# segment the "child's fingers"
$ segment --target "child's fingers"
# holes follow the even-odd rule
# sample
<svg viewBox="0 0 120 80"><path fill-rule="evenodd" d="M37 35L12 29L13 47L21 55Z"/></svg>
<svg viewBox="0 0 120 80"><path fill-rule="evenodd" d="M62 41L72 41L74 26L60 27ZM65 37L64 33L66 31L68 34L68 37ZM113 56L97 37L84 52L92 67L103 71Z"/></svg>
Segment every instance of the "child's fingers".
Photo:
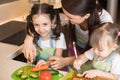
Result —
<svg viewBox="0 0 120 80"><path fill-rule="evenodd" d="M57 64L53 65L50 67L55 70L59 69L60 66Z"/></svg>
<svg viewBox="0 0 120 80"><path fill-rule="evenodd" d="M91 71L85 71L82 75L87 78L93 78L94 76L95 75L89 72Z"/></svg>
<svg viewBox="0 0 120 80"><path fill-rule="evenodd" d="M43 60L39 60L36 65L36 67L39 67L47 63L47 62Z"/></svg>
<svg viewBox="0 0 120 80"><path fill-rule="evenodd" d="M85 76L86 75L88 71L85 71L85 73L84 71L82 75Z"/></svg>
<svg viewBox="0 0 120 80"><path fill-rule="evenodd" d="M77 70L80 69L79 61L77 60L75 60L73 64L73 65Z"/></svg>

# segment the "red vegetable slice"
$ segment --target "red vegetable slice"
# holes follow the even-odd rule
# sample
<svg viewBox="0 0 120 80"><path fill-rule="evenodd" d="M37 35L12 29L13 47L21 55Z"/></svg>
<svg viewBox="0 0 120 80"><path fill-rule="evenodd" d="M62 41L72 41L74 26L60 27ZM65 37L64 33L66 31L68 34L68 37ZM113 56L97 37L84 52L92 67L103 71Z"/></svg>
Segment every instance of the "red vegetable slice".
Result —
<svg viewBox="0 0 120 80"><path fill-rule="evenodd" d="M50 72L48 71L43 71L45 72L41 72L40 75L40 80L52 80L52 76Z"/></svg>

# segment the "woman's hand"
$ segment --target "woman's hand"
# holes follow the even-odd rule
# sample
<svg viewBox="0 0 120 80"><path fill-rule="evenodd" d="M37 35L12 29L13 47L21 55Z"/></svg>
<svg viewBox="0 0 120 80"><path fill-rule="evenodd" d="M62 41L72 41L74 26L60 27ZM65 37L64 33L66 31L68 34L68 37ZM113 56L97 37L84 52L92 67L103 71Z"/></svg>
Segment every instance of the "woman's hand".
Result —
<svg viewBox="0 0 120 80"><path fill-rule="evenodd" d="M98 70L89 70L87 71L86 71L82 74L87 78L93 78L99 76L105 76L103 75L104 73L102 71Z"/></svg>
<svg viewBox="0 0 120 80"><path fill-rule="evenodd" d="M33 43L33 37L29 36L28 35L24 41L23 47L22 51L27 60L32 63L34 61L36 54L36 48Z"/></svg>
<svg viewBox="0 0 120 80"><path fill-rule="evenodd" d="M66 62L63 57L54 56L50 56L52 57L49 57L50 65L52 69L55 69L53 70L64 68L62 67L66 66Z"/></svg>
<svg viewBox="0 0 120 80"><path fill-rule="evenodd" d="M45 64L46 64L48 63L44 60L39 60L36 65L36 67L39 67Z"/></svg>

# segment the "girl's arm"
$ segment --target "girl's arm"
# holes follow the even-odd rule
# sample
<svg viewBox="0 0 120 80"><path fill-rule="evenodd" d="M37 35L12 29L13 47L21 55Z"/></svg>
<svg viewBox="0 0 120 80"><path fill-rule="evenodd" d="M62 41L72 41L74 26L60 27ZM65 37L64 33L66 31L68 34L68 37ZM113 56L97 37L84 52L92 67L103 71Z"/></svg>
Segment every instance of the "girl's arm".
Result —
<svg viewBox="0 0 120 80"><path fill-rule="evenodd" d="M61 57L64 49L66 49L66 45L65 38L63 33L61 33L59 38L60 39L56 40L55 48L56 46L55 52L55 56L60 56Z"/></svg>
<svg viewBox="0 0 120 80"><path fill-rule="evenodd" d="M63 50L66 49L66 44L65 40L64 35L65 34L61 33L59 38L60 39L56 40L55 48L56 46L55 55L56 56L50 56L49 58L50 64L53 69L60 69L64 67L65 65L66 67L66 62L64 60L66 59L62 57Z"/></svg>
<svg viewBox="0 0 120 80"><path fill-rule="evenodd" d="M100 75L106 78L109 78L114 80L118 80L118 78L119 76L115 74L106 72L104 72Z"/></svg>
<svg viewBox="0 0 120 80"><path fill-rule="evenodd" d="M82 64L83 64L88 61L88 58L83 54L81 54L81 56L80 54L78 58L74 60L73 65L77 70L79 70Z"/></svg>
<svg viewBox="0 0 120 80"><path fill-rule="evenodd" d="M55 52L55 56L63 57L62 56L63 49L61 48L56 48Z"/></svg>
<svg viewBox="0 0 120 80"><path fill-rule="evenodd" d="M78 71L80 69L81 65L88 61L88 60L92 60L93 56L92 52L93 54L93 49L92 48L90 49L83 54L81 54L78 58L77 60L76 58L73 64L73 65Z"/></svg>

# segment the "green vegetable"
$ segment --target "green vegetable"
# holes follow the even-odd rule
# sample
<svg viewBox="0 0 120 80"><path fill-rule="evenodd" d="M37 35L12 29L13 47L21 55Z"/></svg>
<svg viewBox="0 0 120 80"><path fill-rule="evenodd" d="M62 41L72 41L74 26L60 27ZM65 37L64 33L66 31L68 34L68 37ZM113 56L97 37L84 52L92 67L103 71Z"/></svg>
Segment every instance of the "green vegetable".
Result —
<svg viewBox="0 0 120 80"><path fill-rule="evenodd" d="M26 79L28 77L27 74L22 74L21 77L21 79Z"/></svg>
<svg viewBox="0 0 120 80"><path fill-rule="evenodd" d="M49 70L52 75L56 75L60 73L56 70Z"/></svg>
<svg viewBox="0 0 120 80"><path fill-rule="evenodd" d="M16 75L19 76L21 76L23 72L23 70L18 70L20 71L17 71Z"/></svg>
<svg viewBox="0 0 120 80"><path fill-rule="evenodd" d="M23 70L18 70L19 73L23 73Z"/></svg>
<svg viewBox="0 0 120 80"><path fill-rule="evenodd" d="M70 71L67 75L64 80L72 80L72 77L74 73L74 71Z"/></svg>
<svg viewBox="0 0 120 80"><path fill-rule="evenodd" d="M28 78L26 79L24 80L31 80Z"/></svg>
<svg viewBox="0 0 120 80"><path fill-rule="evenodd" d="M38 75L36 74L30 74L30 77L34 78L38 78Z"/></svg>
<svg viewBox="0 0 120 80"><path fill-rule="evenodd" d="M78 78L82 78L83 77L82 74L78 73L76 75Z"/></svg>

